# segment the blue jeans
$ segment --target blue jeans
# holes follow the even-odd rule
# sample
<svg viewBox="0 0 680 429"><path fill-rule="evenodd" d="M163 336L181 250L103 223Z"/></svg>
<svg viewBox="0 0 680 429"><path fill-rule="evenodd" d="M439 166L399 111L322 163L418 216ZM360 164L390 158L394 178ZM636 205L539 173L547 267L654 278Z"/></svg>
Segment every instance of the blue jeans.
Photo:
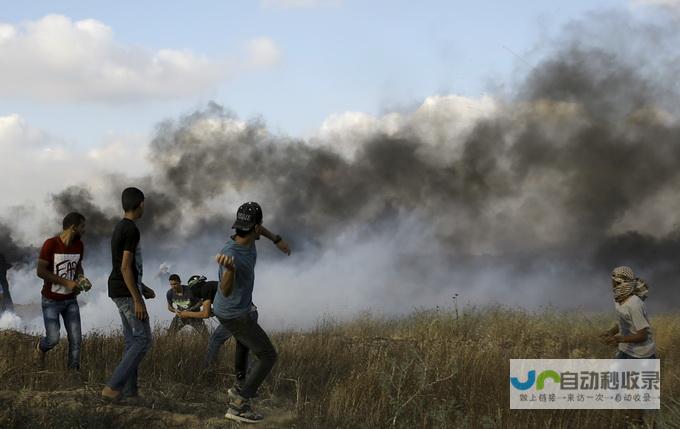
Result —
<svg viewBox="0 0 680 429"><path fill-rule="evenodd" d="M210 368L214 366L216 362L218 353L223 344L229 339L232 335L221 323L215 330L212 334L209 339L208 346L204 362L204 368Z"/></svg>
<svg viewBox="0 0 680 429"><path fill-rule="evenodd" d="M207 368L213 367L217 359L218 353L223 344L231 338L232 334L225 327L222 323L220 323L209 339L208 347L204 363L204 367ZM247 370L248 362L248 349L241 347L237 342L235 357L235 370L237 379L243 379ZM258 313L255 309L248 314L256 323L258 319Z"/></svg>
<svg viewBox="0 0 680 429"><path fill-rule="evenodd" d="M58 344L60 337L60 325L59 316L63 318L69 344L68 363L68 369L79 369L80 363L80 351L82 339L79 306L76 298L72 298L64 300L53 300L42 296L42 310L46 333L46 337L41 337L39 347L41 351L46 352L50 350Z"/></svg>
<svg viewBox="0 0 680 429"><path fill-rule="evenodd" d="M118 308L122 323L125 347L121 361L115 369L107 385L112 389L118 391L122 391L124 396L135 396L138 392L138 367L141 361L151 346L152 342L152 334L149 319L144 320L140 320L135 316L134 303L132 297L111 298Z"/></svg>

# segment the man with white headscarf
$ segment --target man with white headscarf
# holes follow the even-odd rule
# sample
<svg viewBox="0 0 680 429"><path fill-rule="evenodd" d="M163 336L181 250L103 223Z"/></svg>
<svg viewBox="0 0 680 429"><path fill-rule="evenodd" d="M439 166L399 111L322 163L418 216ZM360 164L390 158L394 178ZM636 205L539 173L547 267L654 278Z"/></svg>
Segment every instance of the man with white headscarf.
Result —
<svg viewBox="0 0 680 429"><path fill-rule="evenodd" d="M632 269L626 266L620 266L613 270L611 276L612 291L614 296L615 308L618 318L618 324L602 335L604 342L618 348L616 359L656 359L656 347L652 334L651 328L644 304L648 294L648 286L644 281L636 277ZM644 410L636 409L634 410L627 410L625 415L626 427L648 427L644 420Z"/></svg>
<svg viewBox="0 0 680 429"><path fill-rule="evenodd" d="M622 266L614 269L611 276L616 312L618 317L618 324L602 335L606 343L618 346L617 359L656 359L656 348L644 302L648 293L648 286L644 281L636 277L632 269L626 266Z"/></svg>

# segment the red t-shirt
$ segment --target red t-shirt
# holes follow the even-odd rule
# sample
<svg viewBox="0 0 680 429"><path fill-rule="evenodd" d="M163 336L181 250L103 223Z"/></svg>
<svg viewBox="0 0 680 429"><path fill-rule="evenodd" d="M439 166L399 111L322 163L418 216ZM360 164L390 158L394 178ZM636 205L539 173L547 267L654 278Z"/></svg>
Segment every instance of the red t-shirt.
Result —
<svg viewBox="0 0 680 429"><path fill-rule="evenodd" d="M48 265L47 269L57 276L71 280L75 280L78 269L82 262L84 249L83 244L81 240L76 240L67 247L58 235L45 241L40 252L39 259L47 261ZM55 300L63 300L71 298L76 295L64 286L58 284L54 284L45 280L41 294L47 298Z"/></svg>

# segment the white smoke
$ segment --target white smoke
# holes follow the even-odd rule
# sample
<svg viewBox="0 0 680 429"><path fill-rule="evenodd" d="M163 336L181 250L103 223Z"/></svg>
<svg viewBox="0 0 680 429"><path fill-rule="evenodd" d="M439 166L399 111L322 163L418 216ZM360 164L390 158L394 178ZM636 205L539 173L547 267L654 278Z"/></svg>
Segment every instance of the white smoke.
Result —
<svg viewBox="0 0 680 429"><path fill-rule="evenodd" d="M7 311L0 316L0 330L7 330L9 329L14 330L18 330L22 327L22 322L21 318L14 313L15 312Z"/></svg>

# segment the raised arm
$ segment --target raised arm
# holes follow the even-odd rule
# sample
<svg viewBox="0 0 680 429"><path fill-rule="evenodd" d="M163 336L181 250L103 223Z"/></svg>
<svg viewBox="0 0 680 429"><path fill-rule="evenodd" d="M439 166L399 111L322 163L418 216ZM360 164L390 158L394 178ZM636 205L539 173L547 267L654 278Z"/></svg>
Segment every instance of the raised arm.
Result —
<svg viewBox="0 0 680 429"><path fill-rule="evenodd" d="M277 247L279 250L288 255L292 254L290 248L288 244L280 235L274 234L270 231L263 225L257 225L258 233L272 241Z"/></svg>

